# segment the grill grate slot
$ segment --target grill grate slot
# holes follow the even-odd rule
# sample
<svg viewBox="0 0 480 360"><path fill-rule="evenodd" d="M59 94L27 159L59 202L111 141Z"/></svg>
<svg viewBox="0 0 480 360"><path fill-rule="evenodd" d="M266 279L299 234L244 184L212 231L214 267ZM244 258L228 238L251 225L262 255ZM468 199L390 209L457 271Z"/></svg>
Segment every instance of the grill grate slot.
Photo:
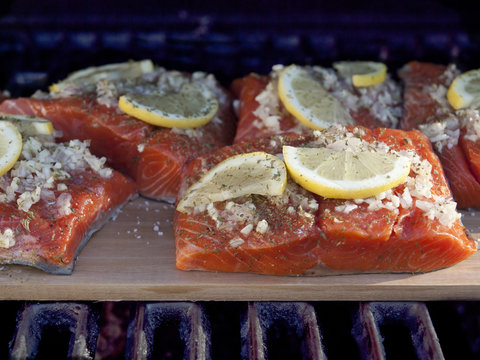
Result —
<svg viewBox="0 0 480 360"><path fill-rule="evenodd" d="M442 346L442 350L446 359L480 359L480 306L478 302L470 301L457 301L455 302L431 302L427 303L432 322L436 330L439 339Z"/></svg>
<svg viewBox="0 0 480 360"><path fill-rule="evenodd" d="M384 344L393 344L395 340L399 340L403 347L407 346L400 341L406 337L399 337L397 339L386 339L387 334L391 337L399 334L394 328L398 326L401 334L407 329L411 337L411 344L418 359L444 359L442 350L425 303L398 303L373 302L369 303L360 303L353 332L358 344L365 359L381 359L392 358L402 358L403 354L397 357L398 353L392 352L387 354ZM384 331L382 336L382 327ZM402 348L396 347L397 350Z"/></svg>
<svg viewBox="0 0 480 360"><path fill-rule="evenodd" d="M352 335L353 319L358 306L356 302L350 302L331 301L327 302L321 302L311 303L315 306L318 321L322 337L323 348L328 359L360 359L359 349L355 340Z"/></svg>
<svg viewBox="0 0 480 360"><path fill-rule="evenodd" d="M169 358L172 351L176 354L181 353L181 358L188 359L196 359L201 360L210 359L210 331L202 307L195 303L183 303L156 303L138 304L134 318L129 326L127 337L127 357L130 359L142 359ZM157 344L166 340L160 336L176 328L179 332L178 336L181 342L183 349L173 348L168 343ZM165 355L157 353L162 349L166 349ZM173 340L177 343L177 339L174 335Z"/></svg>
<svg viewBox="0 0 480 360"><path fill-rule="evenodd" d="M0 313L1 317L0 336L0 359L8 359L9 355L9 347L12 337L15 332L16 324L16 320L17 314L22 306L22 302L5 301L0 303Z"/></svg>
<svg viewBox="0 0 480 360"><path fill-rule="evenodd" d="M247 317L242 326L242 352L243 358L253 360L260 360L272 358L311 359L326 359L323 351L320 333L314 308L310 304L294 302L290 303L256 302L249 304ZM277 339L272 338L281 333Z"/></svg>
<svg viewBox="0 0 480 360"><path fill-rule="evenodd" d="M98 332L97 320L91 307L85 304L71 303L45 303L43 304L26 304L23 310L18 315L16 333L12 342L11 355L11 359L33 359L38 357L40 348L42 358L47 358L51 359L60 356L57 351L60 349L52 348L48 349L49 346L44 343L48 338L52 336L69 339L68 345L64 347L67 351L63 356L69 359L94 359ZM48 354L50 350L54 354Z"/></svg>
<svg viewBox="0 0 480 360"><path fill-rule="evenodd" d="M62 303L26 303L7 301L2 303L2 326L0 330L0 358L23 359L52 359L61 358L106 360L127 359L185 359L196 360L219 359L239 360L278 359L407 359L479 358L480 307L478 302L370 302L364 303L331 301L306 303L302 302L160 302L154 303L132 302L104 302L96 304Z"/></svg>

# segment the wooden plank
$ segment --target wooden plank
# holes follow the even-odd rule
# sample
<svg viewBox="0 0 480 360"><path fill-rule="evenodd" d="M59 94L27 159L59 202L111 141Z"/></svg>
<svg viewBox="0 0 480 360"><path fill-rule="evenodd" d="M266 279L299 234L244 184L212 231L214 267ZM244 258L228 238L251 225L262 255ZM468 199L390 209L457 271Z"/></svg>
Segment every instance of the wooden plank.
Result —
<svg viewBox="0 0 480 360"><path fill-rule="evenodd" d="M424 274L370 274L315 277L311 276L292 277L251 274L234 274L210 272L185 272L175 269L175 250L172 226L173 206L162 203L157 203L140 198L127 205L117 219L109 223L93 237L80 254L73 274L68 276L47 274L37 270L19 266L0 266L0 300L147 300L151 301L170 300L467 300L480 300L480 255L476 254L464 261L450 268ZM480 232L480 222L475 213L465 212L464 223L473 232Z"/></svg>

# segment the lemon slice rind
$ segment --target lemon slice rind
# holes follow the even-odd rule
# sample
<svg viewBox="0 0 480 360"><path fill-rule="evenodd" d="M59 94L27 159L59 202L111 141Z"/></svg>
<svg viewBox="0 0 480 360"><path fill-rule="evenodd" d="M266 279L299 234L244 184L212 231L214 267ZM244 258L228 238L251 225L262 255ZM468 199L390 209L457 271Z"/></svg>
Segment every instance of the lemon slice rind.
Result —
<svg viewBox="0 0 480 360"><path fill-rule="evenodd" d="M411 162L409 158L392 153L364 152L354 153L350 151L336 151L324 148L297 148L289 146L283 146L283 152L284 158L289 174L299 185L316 194L327 198L346 199L357 199L375 196L400 184L409 175Z"/></svg>
<svg viewBox="0 0 480 360"><path fill-rule="evenodd" d="M54 130L53 124L49 120L33 116L18 114L0 114L0 121L6 121L10 122L17 127L21 134L28 136L45 135L51 135Z"/></svg>
<svg viewBox="0 0 480 360"><path fill-rule="evenodd" d="M116 63L90 67L76 71L70 74L63 80L50 86L49 90L54 93L60 92L73 84L82 87L94 84L101 80L113 81L123 79L132 79L140 76L143 74L154 71L154 65L152 61L148 59L144 60L138 61L130 61L122 63Z"/></svg>
<svg viewBox="0 0 480 360"><path fill-rule="evenodd" d="M263 152L252 152L233 156L219 163L211 169L197 182L189 187L175 208L180 212L184 212L197 206L230 199L245 195L254 194L269 196L282 195L285 189L287 180L287 172L284 162L279 158L273 155Z"/></svg>
<svg viewBox="0 0 480 360"><path fill-rule="evenodd" d="M341 61L333 64L333 67L341 74L346 77L350 77L354 86L357 87L367 87L380 84L386 80L387 74L387 66L381 62L365 61Z"/></svg>
<svg viewBox="0 0 480 360"><path fill-rule="evenodd" d="M468 108L473 105L480 106L480 68L463 73L456 77L450 85L447 94L447 99L451 106L456 110Z"/></svg>
<svg viewBox="0 0 480 360"><path fill-rule="evenodd" d="M22 137L20 133L16 127L12 123L4 121L0 121L0 176L1 176L8 172L14 165L18 159L21 153L22 149Z"/></svg>
<svg viewBox="0 0 480 360"><path fill-rule="evenodd" d="M287 111L295 117L301 122L311 128L320 130L328 127L333 124L350 125L354 124L352 117L339 100L326 91L319 81L309 74L306 70L299 66L295 65L291 65L282 70L279 76L278 87L278 94Z"/></svg>
<svg viewBox="0 0 480 360"><path fill-rule="evenodd" d="M193 128L205 125L212 120L218 111L219 105L215 95L205 86L194 83L187 83L177 92L173 92L165 94L147 94L135 93L122 95L119 99L119 108L126 114L153 125L171 128Z"/></svg>

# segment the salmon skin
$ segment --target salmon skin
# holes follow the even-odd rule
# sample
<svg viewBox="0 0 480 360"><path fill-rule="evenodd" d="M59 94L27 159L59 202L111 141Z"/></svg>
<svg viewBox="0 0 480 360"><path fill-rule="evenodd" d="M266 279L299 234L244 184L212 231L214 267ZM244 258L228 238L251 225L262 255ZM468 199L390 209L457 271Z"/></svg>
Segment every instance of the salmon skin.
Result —
<svg viewBox="0 0 480 360"><path fill-rule="evenodd" d="M480 142L472 124L480 120L479 110L463 110L455 111L448 102L446 95L449 85L459 72L454 65L447 66L443 65L413 61L404 66L398 73L404 84L404 104L403 117L400 124L401 128L407 130L418 128L428 135L440 159L450 185L453 196L460 209L471 208L480 207L480 159L478 150Z"/></svg>
<svg viewBox="0 0 480 360"><path fill-rule="evenodd" d="M17 264L31 266L53 274L71 274L78 254L94 232L98 230L127 202L136 196L136 187L133 181L120 173L110 169L105 169L106 174L88 167L77 166L72 169L72 164L79 160L77 155L70 156L74 147L70 146L64 153L65 161L58 160L55 169L43 166L43 173L50 172L49 176L44 183L34 183L29 187L29 181L41 178L42 171L34 172L29 176L22 175L32 164L30 157L17 161L22 164L18 169L14 168L0 178L0 264ZM53 144L50 149L55 149L64 144ZM77 145L81 142L75 142L69 145ZM62 172L68 170L68 176ZM28 150L30 154L35 151Z"/></svg>
<svg viewBox="0 0 480 360"><path fill-rule="evenodd" d="M311 135L287 134L240 142L200 157L189 163L185 170L179 200L187 188L197 181L213 166L233 155L257 151L279 154L283 145L318 147L334 147L350 143L352 139L361 139L363 144L370 144L411 157L413 163L411 173L404 182L393 189L372 198L352 200L327 199L306 191L289 178L286 191L282 196L270 197L251 195L198 207L188 212L175 212L174 227L176 246L176 266L182 270L201 270L235 272L249 272L276 275L285 275L378 272L425 272L447 267L465 259L477 250L475 244L467 235L457 212L441 166L426 137L418 131L406 131L382 128L373 130L362 127L345 128L336 126ZM267 231L257 231L258 222L264 220L268 225Z"/></svg>
<svg viewBox="0 0 480 360"><path fill-rule="evenodd" d="M307 133L312 131L288 113L278 96L278 77L283 67L276 65L270 75L261 75L253 73L233 81L230 88L239 103L238 112L239 121L234 142L242 141L265 136L278 135L286 132ZM356 125L372 128L381 127L396 127L401 115L402 108L401 103L401 87L389 77L381 84L364 88L355 88L352 84L350 79L343 78L340 74L329 68L315 67L309 67L321 81L323 86L335 97L337 97L349 112Z"/></svg>
<svg viewBox="0 0 480 360"><path fill-rule="evenodd" d="M151 125L122 113L118 108L117 101L119 94L113 99L107 101L96 93L80 93L61 95L43 95L38 97L11 99L4 101L0 106L0 113L35 115L50 120L56 129L62 132L61 142L72 139L89 140L91 144L91 151L98 156L105 156L110 166L134 179L140 194L156 200L174 200L177 194L181 169L185 162L212 150L231 143L234 135L236 120L232 108L230 96L218 83L209 80L208 84L217 97L219 104L219 109L215 117L206 125L193 129L170 129ZM175 76L188 79L187 75L174 74ZM158 71L165 77L165 71ZM149 77L156 78L151 73Z"/></svg>

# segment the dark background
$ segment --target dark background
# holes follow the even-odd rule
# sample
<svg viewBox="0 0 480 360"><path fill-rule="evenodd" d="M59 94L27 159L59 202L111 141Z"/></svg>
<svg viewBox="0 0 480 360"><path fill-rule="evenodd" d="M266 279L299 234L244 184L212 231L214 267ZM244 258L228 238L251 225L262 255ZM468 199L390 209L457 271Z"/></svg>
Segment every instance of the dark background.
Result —
<svg viewBox="0 0 480 360"><path fill-rule="evenodd" d="M198 70L212 72L227 86L232 79L253 71L266 74L275 63L292 63L329 65L333 60L362 59L385 61L393 72L411 59L443 63L456 62L461 69L480 67L480 35L479 6L469 2L443 1L363 1L252 1L161 1L87 0L77 1L55 0L2 0L0 7L0 88L9 90L13 95L27 95L38 88L45 89L48 84L64 77L70 72L87 66L136 59L151 58L156 63L168 68L191 71Z"/></svg>

